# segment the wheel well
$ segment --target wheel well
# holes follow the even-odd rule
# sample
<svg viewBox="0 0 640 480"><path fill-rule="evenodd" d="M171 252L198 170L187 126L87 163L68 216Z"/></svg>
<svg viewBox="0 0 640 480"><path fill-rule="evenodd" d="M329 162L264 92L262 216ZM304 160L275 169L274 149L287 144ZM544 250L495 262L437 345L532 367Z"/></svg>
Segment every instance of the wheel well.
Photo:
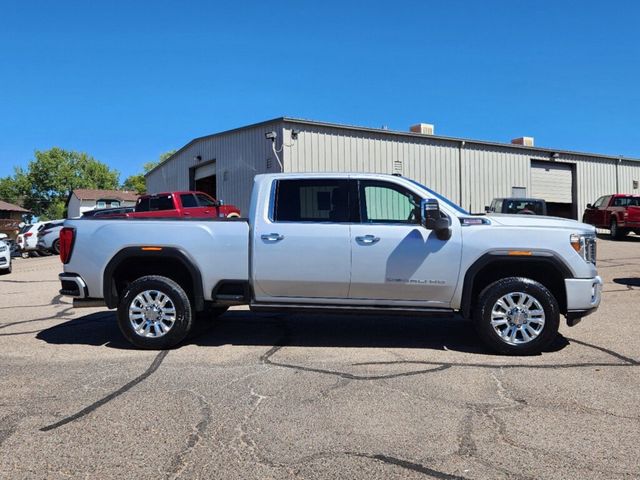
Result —
<svg viewBox="0 0 640 480"><path fill-rule="evenodd" d="M564 280L568 275L552 262L531 260L526 261L496 260L486 264L473 274L471 279L465 278L465 285L463 296L462 312L465 317L470 317L476 302L481 292L485 287L498 280L509 277L522 277L531 279L540 283L550 290L558 303L561 313L566 313L567 307L566 290Z"/></svg>
<svg viewBox="0 0 640 480"><path fill-rule="evenodd" d="M192 279L190 273L183 263L177 259L171 258L164 258L159 263L157 258L149 257L134 257L121 262L116 268L112 276L113 287L115 287L115 294L119 298L121 293L134 281L141 277L149 275L157 275L166 277L172 279L184 289L191 301L194 301L194 288Z"/></svg>
<svg viewBox="0 0 640 480"><path fill-rule="evenodd" d="M163 247L156 251L141 251L135 247L127 247L114 256L105 269L103 278L104 298L109 309L117 307L120 296L127 286L140 277L151 275L164 276L173 280L181 286L189 298L195 311L200 311L204 309L204 297L202 287L202 279L199 271L186 255L180 250L170 247Z"/></svg>

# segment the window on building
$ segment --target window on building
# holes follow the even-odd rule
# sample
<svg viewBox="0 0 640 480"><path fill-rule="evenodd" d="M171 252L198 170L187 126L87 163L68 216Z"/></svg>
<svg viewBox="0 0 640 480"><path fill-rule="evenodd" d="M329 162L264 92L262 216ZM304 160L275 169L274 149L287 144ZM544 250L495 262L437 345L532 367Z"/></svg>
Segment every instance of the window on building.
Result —
<svg viewBox="0 0 640 480"><path fill-rule="evenodd" d="M363 223L404 223L411 224L419 222L420 198L411 192L400 186L384 182L370 181L360 181L361 218Z"/></svg>
<svg viewBox="0 0 640 480"><path fill-rule="evenodd" d="M305 222L336 222L341 223L350 221L350 205L349 180L319 179L321 180L280 180L277 185L274 216L274 221Z"/></svg>

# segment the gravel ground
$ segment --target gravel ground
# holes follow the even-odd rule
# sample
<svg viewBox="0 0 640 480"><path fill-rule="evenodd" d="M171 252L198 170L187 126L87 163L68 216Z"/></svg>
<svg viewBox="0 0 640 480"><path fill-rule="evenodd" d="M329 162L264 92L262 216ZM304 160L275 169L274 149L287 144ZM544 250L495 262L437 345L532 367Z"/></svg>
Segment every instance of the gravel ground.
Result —
<svg viewBox="0 0 640 480"><path fill-rule="evenodd" d="M72 309L68 298L58 296L60 263L56 257L15 259L13 274L0 277L0 478L213 478L236 479L295 478L342 478L531 479L639 478L640 402L638 313L640 309L640 236L614 243L604 237L599 240L599 271L605 281L602 308L573 329L562 325L560 339L541 356L508 358L492 355L480 345L468 323L455 319L440 319L253 314L244 309L231 310L216 322L202 322L197 333L184 346L164 353L131 349L117 329L114 312L101 309Z"/></svg>

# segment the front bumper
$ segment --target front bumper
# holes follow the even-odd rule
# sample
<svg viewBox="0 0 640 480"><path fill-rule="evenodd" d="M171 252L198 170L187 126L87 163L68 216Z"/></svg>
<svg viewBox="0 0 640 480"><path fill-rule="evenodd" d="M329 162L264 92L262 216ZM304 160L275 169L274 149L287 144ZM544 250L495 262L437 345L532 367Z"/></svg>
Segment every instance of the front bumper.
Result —
<svg viewBox="0 0 640 480"><path fill-rule="evenodd" d="M601 277L597 276L589 279L565 279L565 283L567 302L567 312L566 316L568 325L572 326L578 323L580 319L596 311L600 304L601 300L603 283Z"/></svg>

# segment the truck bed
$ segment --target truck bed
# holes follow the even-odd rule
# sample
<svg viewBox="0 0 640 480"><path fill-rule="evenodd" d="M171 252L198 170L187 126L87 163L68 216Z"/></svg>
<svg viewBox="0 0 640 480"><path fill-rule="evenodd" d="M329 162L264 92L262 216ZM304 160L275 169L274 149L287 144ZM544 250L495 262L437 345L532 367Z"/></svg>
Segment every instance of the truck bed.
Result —
<svg viewBox="0 0 640 480"><path fill-rule="evenodd" d="M88 291L88 297L102 297L104 270L110 259L119 251L127 247L171 247L182 251L202 273L204 300L210 300L212 290L220 280L248 280L249 270L249 226L246 219L221 220L215 219L124 219L115 218L105 219L92 219L70 220L64 226L76 228L77 235L71 259L64 270L68 272L82 271L88 284L94 291ZM91 261L92 267L87 269L86 261ZM80 265L82 259L86 264Z"/></svg>

